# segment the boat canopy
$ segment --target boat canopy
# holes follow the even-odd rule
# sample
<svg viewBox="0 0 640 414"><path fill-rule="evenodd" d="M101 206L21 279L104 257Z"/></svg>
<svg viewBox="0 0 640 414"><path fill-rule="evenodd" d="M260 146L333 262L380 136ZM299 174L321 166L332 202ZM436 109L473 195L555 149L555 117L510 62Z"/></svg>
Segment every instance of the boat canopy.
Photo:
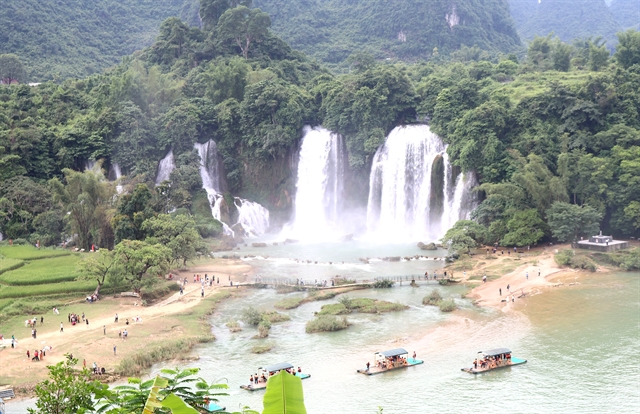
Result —
<svg viewBox="0 0 640 414"><path fill-rule="evenodd" d="M283 362L283 363L276 364L271 366L268 366L264 369L268 372L274 372L282 370L294 368L290 363Z"/></svg>
<svg viewBox="0 0 640 414"><path fill-rule="evenodd" d="M505 348L495 348L497 349L493 349L486 351L482 351L482 353L488 356L497 356L503 354L510 354L511 352L509 349Z"/></svg>
<svg viewBox="0 0 640 414"><path fill-rule="evenodd" d="M378 352L376 353L382 355L387 358L408 354L408 353L405 349L401 348L396 348L398 349L387 350L387 351Z"/></svg>

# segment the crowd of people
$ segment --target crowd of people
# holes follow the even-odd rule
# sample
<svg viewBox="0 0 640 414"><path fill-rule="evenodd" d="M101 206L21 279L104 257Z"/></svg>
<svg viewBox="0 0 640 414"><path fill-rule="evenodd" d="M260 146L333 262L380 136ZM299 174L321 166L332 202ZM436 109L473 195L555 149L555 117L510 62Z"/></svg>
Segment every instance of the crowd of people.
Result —
<svg viewBox="0 0 640 414"><path fill-rule="evenodd" d="M511 364L511 353L494 356L485 356L481 359L475 359L473 365L475 369L488 370L504 366Z"/></svg>
<svg viewBox="0 0 640 414"><path fill-rule="evenodd" d="M249 385L250 386L254 385L263 384L267 382L268 378L265 371L260 374L256 373L250 376ZM302 374L301 366L296 369L294 368L288 368L284 369L284 371L292 375ZM269 372L269 377L270 377L283 370L281 370L273 372Z"/></svg>

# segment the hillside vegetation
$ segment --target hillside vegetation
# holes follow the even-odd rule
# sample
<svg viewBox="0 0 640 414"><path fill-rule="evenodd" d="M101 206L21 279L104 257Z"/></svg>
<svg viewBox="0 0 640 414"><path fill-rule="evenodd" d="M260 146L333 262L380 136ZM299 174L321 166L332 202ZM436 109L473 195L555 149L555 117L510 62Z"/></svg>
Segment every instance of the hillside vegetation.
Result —
<svg viewBox="0 0 640 414"><path fill-rule="evenodd" d="M5 2L0 10L0 54L15 53L23 60L29 73L29 82L40 82L55 78L84 77L99 72L120 62L121 58L153 43L160 23L168 17L184 14L184 18L193 19L192 0L23 0Z"/></svg>
<svg viewBox="0 0 640 414"><path fill-rule="evenodd" d="M433 56L429 61L411 65L389 61L377 61L363 54L353 61L350 73L337 76L293 49L270 30L270 17L259 10L227 4L226 9L202 9L204 29L192 28L175 17L162 23L155 43L107 73L60 84L46 83L36 87L15 85L0 87L0 231L8 238L24 238L47 245L62 242L64 234L78 234L78 244L87 250L94 244L111 247L123 240L154 240L152 228L143 224L162 215L162 226L169 211L205 237L220 235L220 223L212 218L199 173L199 159L193 144L216 140L228 192L262 203L280 223L290 218L296 177L295 159L304 125L321 125L344 136L348 164L346 190L351 204L363 208L367 202L369 174L373 155L394 126L429 120L431 128L447 142L450 160L464 171L476 171L484 200L473 216L483 228L483 241L518 244L580 236L573 229L560 236L554 218L575 215L574 206L589 224L579 231L590 231L594 224L617 235L640 236L639 140L640 128L640 32L619 33L620 42L613 58L600 42L584 41L570 45L550 36L535 38L521 62L515 55L491 54L477 47L463 46L449 57ZM127 194L118 196L99 168L82 173L88 160L99 160L105 172L117 162L127 178L122 182ZM172 148L177 163L168 183L155 187L157 163ZM222 218L232 225L238 214L228 193Z"/></svg>
<svg viewBox="0 0 640 414"><path fill-rule="evenodd" d="M425 60L435 53L447 54L459 49L461 45L472 46L476 45L484 50L508 52L518 47L520 43L505 0L489 0L481 2L466 0L452 2L448 0L412 0L406 1L360 0L255 0L254 4L268 13L272 17L274 31L294 47L323 62L336 65L343 63L351 54L366 51L377 57L407 60Z"/></svg>
<svg viewBox="0 0 640 414"><path fill-rule="evenodd" d="M609 48L614 47L616 42L615 32L638 25L638 20L631 24L634 15L637 15L640 8L640 3L636 0L612 0L618 4L612 4L609 8L604 0L583 0L577 1L555 0L509 0L510 10L520 36L524 41L530 41L536 36L546 36L552 32L564 42L570 42L576 39L581 39L601 37L607 40Z"/></svg>

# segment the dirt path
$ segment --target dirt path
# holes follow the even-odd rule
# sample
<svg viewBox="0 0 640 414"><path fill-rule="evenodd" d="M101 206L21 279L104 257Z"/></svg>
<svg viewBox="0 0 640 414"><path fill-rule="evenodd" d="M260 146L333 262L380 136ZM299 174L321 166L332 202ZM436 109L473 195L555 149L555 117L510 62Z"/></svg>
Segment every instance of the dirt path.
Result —
<svg viewBox="0 0 640 414"><path fill-rule="evenodd" d="M177 279L189 278L182 295L177 292L154 305L143 307L139 298L106 298L93 305L84 303L71 305L60 309L60 314L54 317L51 312L45 316L45 322L43 326L38 323L36 340L30 336L31 330L27 328L17 333L18 346L14 350L10 346L0 351L0 386L10 384L19 389L21 384L32 384L45 378L48 373L46 366L51 365L63 360L66 353L71 353L82 363L86 360L86 366L90 368L94 362L112 372L122 358L169 339L174 339L185 332L185 328L171 316L188 313L201 302L201 283L193 283L192 274L224 274L224 280L220 276L220 285L204 286L205 298L228 288L230 280L235 282L244 281L252 268L239 261L224 261L216 260L215 264L193 267L178 273ZM66 316L68 312L86 313L90 321L89 325L82 323L72 327ZM40 350L46 346L52 347L42 362L34 362L27 358L26 351ZM129 334L128 338L125 342L118 334L126 328ZM60 321L63 321L64 331L60 332ZM115 322L115 313L119 315L119 323ZM133 322L139 317L142 322ZM117 349L114 356L114 345Z"/></svg>

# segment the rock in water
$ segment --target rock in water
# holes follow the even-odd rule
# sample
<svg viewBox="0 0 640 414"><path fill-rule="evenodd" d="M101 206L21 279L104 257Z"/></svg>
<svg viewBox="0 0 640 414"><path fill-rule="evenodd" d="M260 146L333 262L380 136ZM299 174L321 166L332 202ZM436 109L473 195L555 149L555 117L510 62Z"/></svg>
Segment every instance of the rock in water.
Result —
<svg viewBox="0 0 640 414"><path fill-rule="evenodd" d="M427 244L421 243L423 242L418 242L417 246L421 249L424 250L437 250L437 246L432 242Z"/></svg>

